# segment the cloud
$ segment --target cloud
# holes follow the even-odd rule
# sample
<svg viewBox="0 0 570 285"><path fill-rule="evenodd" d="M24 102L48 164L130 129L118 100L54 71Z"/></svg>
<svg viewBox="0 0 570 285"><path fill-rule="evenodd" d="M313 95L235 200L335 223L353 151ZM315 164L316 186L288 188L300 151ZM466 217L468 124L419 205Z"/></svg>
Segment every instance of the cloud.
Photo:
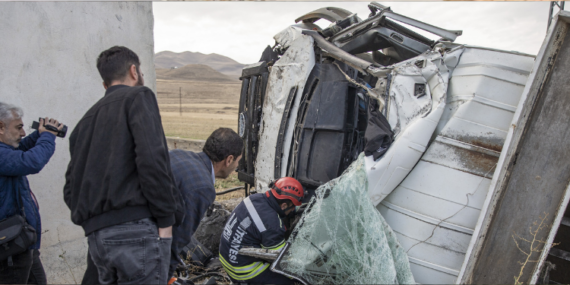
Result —
<svg viewBox="0 0 570 285"><path fill-rule="evenodd" d="M216 53L228 56L242 63L252 63L257 61L266 45L274 45L273 36L281 30L294 23L294 19L318 8L330 6L343 8L356 13L362 18L366 18L369 13L366 2L153 2L155 24L155 52L167 50L176 52L189 51L205 53ZM463 34L455 42L534 54L538 53L546 32L549 2L395 2L382 2L383 5L390 6L394 12L440 27L453 30L463 30Z"/></svg>

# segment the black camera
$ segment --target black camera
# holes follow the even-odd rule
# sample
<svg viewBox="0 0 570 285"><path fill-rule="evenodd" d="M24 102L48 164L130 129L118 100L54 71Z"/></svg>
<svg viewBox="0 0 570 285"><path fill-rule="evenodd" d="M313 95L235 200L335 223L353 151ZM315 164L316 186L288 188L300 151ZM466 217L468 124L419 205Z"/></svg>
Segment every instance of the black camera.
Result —
<svg viewBox="0 0 570 285"><path fill-rule="evenodd" d="M48 130L50 131L57 132L57 135L55 136L63 138L66 136L67 130L67 126L65 125L62 126L64 127L60 130L59 131L56 127L49 125L45 125L45 121L44 123L44 127ZM39 122L33 121L31 128L37 130L39 127ZM41 120L42 118L38 119Z"/></svg>

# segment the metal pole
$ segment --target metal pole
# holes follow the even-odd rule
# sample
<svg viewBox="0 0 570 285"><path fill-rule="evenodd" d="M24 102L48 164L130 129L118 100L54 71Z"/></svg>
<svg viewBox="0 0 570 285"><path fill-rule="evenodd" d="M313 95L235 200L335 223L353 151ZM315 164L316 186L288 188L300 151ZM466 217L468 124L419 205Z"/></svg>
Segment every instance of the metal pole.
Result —
<svg viewBox="0 0 570 285"><path fill-rule="evenodd" d="M549 15L548 18L547 31L547 33L550 26L552 18L553 11L555 3L556 2L552 1L550 3Z"/></svg>
<svg viewBox="0 0 570 285"><path fill-rule="evenodd" d="M180 106L179 104L180 108L180 116L182 116L182 101L181 90L181 86L179 89L179 90Z"/></svg>
<svg viewBox="0 0 570 285"><path fill-rule="evenodd" d="M558 6L559 10L560 11L564 10L565 2L566 1L551 1L550 4L549 15L548 19L547 32L549 28L553 17L553 11L555 6Z"/></svg>

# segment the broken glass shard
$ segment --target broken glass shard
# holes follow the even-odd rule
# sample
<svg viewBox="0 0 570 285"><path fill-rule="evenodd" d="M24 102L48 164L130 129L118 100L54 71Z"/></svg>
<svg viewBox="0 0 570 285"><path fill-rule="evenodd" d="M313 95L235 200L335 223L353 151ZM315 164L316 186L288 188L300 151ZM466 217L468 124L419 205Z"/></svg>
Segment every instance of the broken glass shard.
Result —
<svg viewBox="0 0 570 285"><path fill-rule="evenodd" d="M316 195L309 201L309 208L305 211L301 220L288 241L290 244L272 269L309 284L411 284L415 283L406 254L399 243L395 234L371 202L368 193L368 182L364 167L364 153L360 155L341 176L317 188Z"/></svg>

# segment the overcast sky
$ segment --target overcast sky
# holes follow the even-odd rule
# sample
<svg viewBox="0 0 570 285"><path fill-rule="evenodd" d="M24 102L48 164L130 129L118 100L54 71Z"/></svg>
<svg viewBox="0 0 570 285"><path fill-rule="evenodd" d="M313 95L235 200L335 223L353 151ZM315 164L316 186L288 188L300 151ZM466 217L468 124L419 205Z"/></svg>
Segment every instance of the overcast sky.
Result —
<svg viewBox="0 0 570 285"><path fill-rule="evenodd" d="M273 36L293 23L295 19L318 8L330 6L343 8L357 14L362 19L367 18L369 13L367 6L368 2L153 2L155 52L168 50L175 52L192 51L206 54L215 53L227 56L241 63L247 64L257 62L265 46L274 44ZM549 2L400 2L381 2L397 13L450 30L463 30L463 35L457 38L456 42L473 45L537 54L545 36L549 9Z"/></svg>

